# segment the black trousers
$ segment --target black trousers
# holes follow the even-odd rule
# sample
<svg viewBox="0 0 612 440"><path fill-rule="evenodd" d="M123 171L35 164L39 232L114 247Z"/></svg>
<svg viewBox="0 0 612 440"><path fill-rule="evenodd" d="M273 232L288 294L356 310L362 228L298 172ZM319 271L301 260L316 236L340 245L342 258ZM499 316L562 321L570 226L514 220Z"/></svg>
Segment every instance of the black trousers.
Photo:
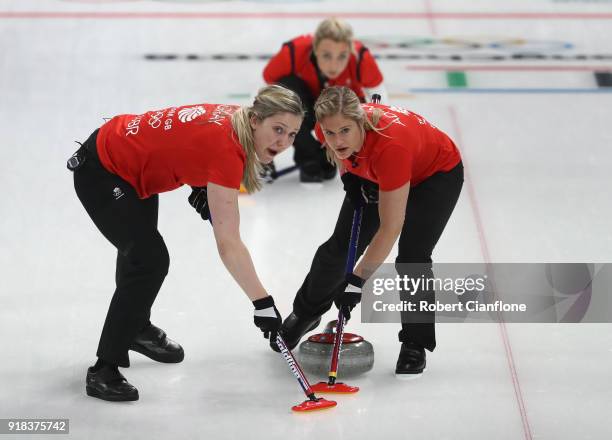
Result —
<svg viewBox="0 0 612 440"><path fill-rule="evenodd" d="M294 161L300 168L304 167L313 168L321 168L326 169L334 166L327 161L325 151L319 142L315 139L311 133L315 126L314 104L317 97L313 96L306 83L300 78L294 75L289 75L278 80L277 84L281 85L293 91L299 96L306 111L305 117L293 143L294 147Z"/></svg>
<svg viewBox="0 0 612 440"><path fill-rule="evenodd" d="M121 178L105 170L100 163L96 151L96 130L83 145L86 150L87 158L82 167L74 171L74 185L78 197L96 226L108 241L117 248L116 277L116 288L109 307L97 350L97 356L103 360L124 367L129 367L128 350L137 333L149 324L151 307L168 272L169 264L169 255L164 241L157 228L158 214L158 196L153 196L143 200L139 198L132 186Z"/></svg>
<svg viewBox="0 0 612 440"><path fill-rule="evenodd" d="M400 275L406 274L410 276L432 275L432 253L456 205L463 183L463 166L460 162L455 168L448 172L437 173L416 186L411 188L407 204L405 220L399 240L396 267ZM354 209L349 201L345 198L332 236L317 249L310 270L296 295L293 306L294 312L301 317L311 317L320 316L331 308L334 300L344 289L345 268ZM435 330L435 317L432 312L427 320L419 316L419 322L411 322L411 317L402 315L402 329L399 333L399 341L404 342L415 342L431 351L436 347ZM378 205L370 204L364 209L356 258L363 254L379 227ZM424 291L418 294L432 302L434 298L433 292ZM400 292L400 296L403 300L406 294Z"/></svg>

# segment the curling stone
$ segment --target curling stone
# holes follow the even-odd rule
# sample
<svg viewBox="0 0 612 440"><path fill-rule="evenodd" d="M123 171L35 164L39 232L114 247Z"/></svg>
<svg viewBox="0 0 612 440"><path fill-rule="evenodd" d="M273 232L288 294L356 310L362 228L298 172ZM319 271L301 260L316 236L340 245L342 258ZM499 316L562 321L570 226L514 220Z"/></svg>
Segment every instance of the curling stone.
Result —
<svg viewBox="0 0 612 440"><path fill-rule="evenodd" d="M327 377L330 367L331 356L334 344L336 321L331 321L327 325L323 333L313 335L299 345L299 355L300 365L309 373L323 377ZM372 344L364 339L362 336L350 333L343 333L342 345L339 357L338 373L338 377L352 376L365 373L373 368L374 360L374 352Z"/></svg>

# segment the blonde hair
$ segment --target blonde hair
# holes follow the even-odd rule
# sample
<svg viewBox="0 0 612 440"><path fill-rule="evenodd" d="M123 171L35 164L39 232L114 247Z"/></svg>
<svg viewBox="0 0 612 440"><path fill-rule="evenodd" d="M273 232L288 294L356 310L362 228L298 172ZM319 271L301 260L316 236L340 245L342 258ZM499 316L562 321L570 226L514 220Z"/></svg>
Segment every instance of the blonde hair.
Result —
<svg viewBox="0 0 612 440"><path fill-rule="evenodd" d="M253 132L250 121L253 116L260 121L280 113L290 113L298 116L303 119L305 114L301 100L295 92L278 85L270 85L260 89L251 106L241 108L231 115L232 126L246 155L246 162L242 180L243 185L249 194L261 189L260 173L262 168L256 154Z"/></svg>
<svg viewBox="0 0 612 440"><path fill-rule="evenodd" d="M337 43L347 43L351 51L353 51L353 31L351 26L347 23L334 17L330 17L322 21L318 26L313 37L313 48L315 51L322 40L329 39Z"/></svg>
<svg viewBox="0 0 612 440"><path fill-rule="evenodd" d="M322 91L314 105L315 118L319 122L326 118L339 114L346 118L354 121L364 131L375 131L379 133L390 125L380 128L376 127L384 112L378 108L374 108L370 119L362 108L360 100L353 90L346 87L334 86L326 88ZM335 157L332 151L326 145L326 153L327 157L330 162L338 162Z"/></svg>

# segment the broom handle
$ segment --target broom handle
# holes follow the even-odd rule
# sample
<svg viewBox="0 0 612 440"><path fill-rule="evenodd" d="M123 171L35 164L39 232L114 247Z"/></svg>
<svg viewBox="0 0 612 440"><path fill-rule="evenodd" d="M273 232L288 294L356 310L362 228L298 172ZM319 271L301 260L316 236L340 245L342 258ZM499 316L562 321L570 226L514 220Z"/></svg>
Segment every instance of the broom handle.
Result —
<svg viewBox="0 0 612 440"><path fill-rule="evenodd" d="M354 268L356 258L359 235L363 211L363 207L361 206L354 210L347 260L345 270L346 274L352 273ZM345 317L339 309L333 350L332 353L330 369L328 376L328 385L334 385L337 376L339 355L341 349L345 323Z"/></svg>
<svg viewBox="0 0 612 440"><path fill-rule="evenodd" d="M316 396L297 361L291 352L288 348L285 342L279 333L277 333L276 342L284 359L285 359L298 382L306 396L311 400L316 400Z"/></svg>

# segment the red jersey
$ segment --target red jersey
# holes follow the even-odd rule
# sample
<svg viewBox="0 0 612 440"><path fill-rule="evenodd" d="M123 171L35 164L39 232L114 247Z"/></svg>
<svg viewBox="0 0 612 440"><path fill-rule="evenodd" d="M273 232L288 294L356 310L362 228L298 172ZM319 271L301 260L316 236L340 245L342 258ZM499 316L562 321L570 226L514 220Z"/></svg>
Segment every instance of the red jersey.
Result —
<svg viewBox="0 0 612 440"><path fill-rule="evenodd" d="M195 186L206 186L210 181L223 186L239 189L242 178L246 159L245 154L231 125L231 115L240 107L216 104L196 104L188 106L175 107L152 111L139 115L128 114L116 116L102 126L99 131L97 139L97 150L102 165L110 172L119 176L131 184L141 198L175 189L184 184Z"/></svg>
<svg viewBox="0 0 612 440"><path fill-rule="evenodd" d="M313 35L303 35L288 42L284 43L279 53L269 61L263 72L264 80L269 84L275 83L282 77L293 74L304 80L315 98L319 96L324 88L334 86L345 86L353 90L362 101L366 98L362 88L374 88L382 83L383 77L373 56L361 42L354 40L355 53L351 53L347 67L336 79L326 79L318 69L312 47Z"/></svg>
<svg viewBox="0 0 612 440"><path fill-rule="evenodd" d="M409 182L414 187L435 173L449 171L461 161L460 153L451 139L421 116L399 107L376 104L361 104L370 119L374 108L380 108L384 113L376 127L382 129L380 133L373 131L367 131L362 149L350 158L342 161L346 171L377 183L381 191L390 191L398 188ZM315 129L318 138L323 143L324 137L318 122Z"/></svg>

